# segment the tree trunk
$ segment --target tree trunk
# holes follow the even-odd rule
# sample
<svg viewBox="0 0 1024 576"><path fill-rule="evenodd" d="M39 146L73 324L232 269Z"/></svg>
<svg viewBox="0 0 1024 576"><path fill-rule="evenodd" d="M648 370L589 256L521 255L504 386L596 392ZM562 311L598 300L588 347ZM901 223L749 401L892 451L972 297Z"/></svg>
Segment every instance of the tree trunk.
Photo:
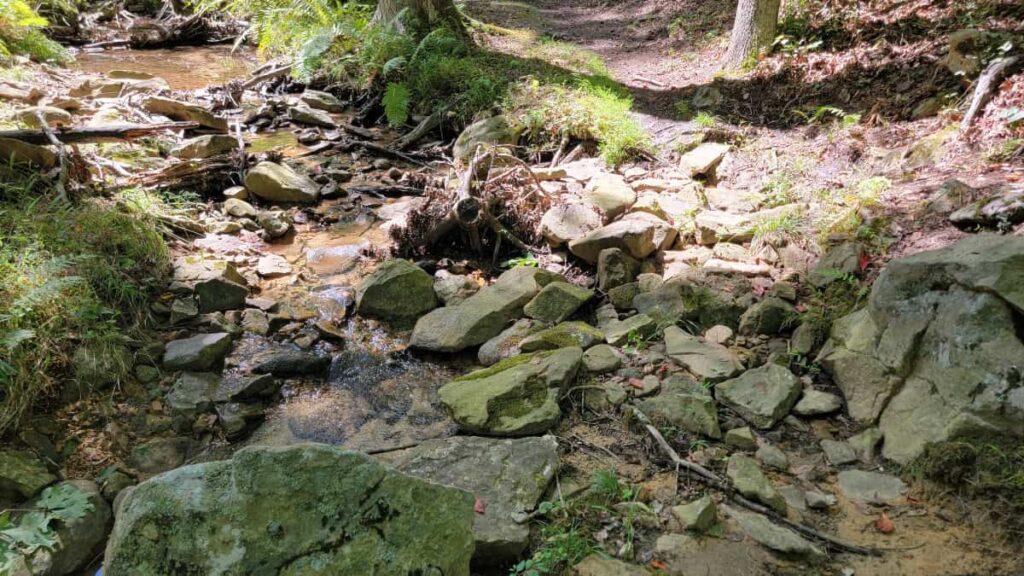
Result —
<svg viewBox="0 0 1024 576"><path fill-rule="evenodd" d="M408 21L417 28L417 34L424 35L439 26L447 24L454 32L465 35L465 30L461 15L452 0L379 0L372 21L376 23L385 23L394 21L403 10L407 10ZM397 26L402 27L402 22L396 22Z"/></svg>
<svg viewBox="0 0 1024 576"><path fill-rule="evenodd" d="M735 69L742 68L751 58L756 58L761 50L770 46L774 39L779 15L781 0L739 0L734 26L730 40L730 44L726 59L726 67Z"/></svg>

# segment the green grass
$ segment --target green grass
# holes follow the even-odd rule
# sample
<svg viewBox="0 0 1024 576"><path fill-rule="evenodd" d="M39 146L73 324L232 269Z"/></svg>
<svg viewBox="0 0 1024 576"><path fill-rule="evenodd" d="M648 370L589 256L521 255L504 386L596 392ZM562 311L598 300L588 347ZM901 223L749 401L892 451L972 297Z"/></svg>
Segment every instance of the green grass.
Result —
<svg viewBox="0 0 1024 576"><path fill-rule="evenodd" d="M0 0L0 64L9 64L13 56L23 55L39 61L66 64L72 60L70 53L60 45L46 37L42 30L49 22L37 13L35 7L24 0Z"/></svg>
<svg viewBox="0 0 1024 576"><path fill-rule="evenodd" d="M168 254L163 238L149 218L108 201L85 200L72 208L50 199L44 184L14 170L4 168L0 188L0 301L0 436L14 427L34 405L53 396L61 385L76 384L86 388L98 379L106 383L121 380L131 367L124 336L144 319L151 294L161 285L168 266Z"/></svg>

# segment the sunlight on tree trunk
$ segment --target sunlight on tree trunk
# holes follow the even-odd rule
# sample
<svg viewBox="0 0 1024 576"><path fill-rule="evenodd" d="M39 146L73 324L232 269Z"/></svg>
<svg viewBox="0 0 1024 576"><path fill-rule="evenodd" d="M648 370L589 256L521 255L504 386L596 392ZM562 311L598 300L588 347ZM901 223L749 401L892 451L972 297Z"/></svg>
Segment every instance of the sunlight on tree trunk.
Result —
<svg viewBox="0 0 1024 576"><path fill-rule="evenodd" d="M734 26L730 40L730 44L726 59L726 67L736 69L741 68L750 60L756 58L761 50L770 46L774 39L779 15L781 0L739 0Z"/></svg>
<svg viewBox="0 0 1024 576"><path fill-rule="evenodd" d="M453 31L464 34L465 30L461 15L452 0L379 0L373 18L373 22L393 22L403 10L408 10L408 16L421 33L425 33L443 24L449 26Z"/></svg>

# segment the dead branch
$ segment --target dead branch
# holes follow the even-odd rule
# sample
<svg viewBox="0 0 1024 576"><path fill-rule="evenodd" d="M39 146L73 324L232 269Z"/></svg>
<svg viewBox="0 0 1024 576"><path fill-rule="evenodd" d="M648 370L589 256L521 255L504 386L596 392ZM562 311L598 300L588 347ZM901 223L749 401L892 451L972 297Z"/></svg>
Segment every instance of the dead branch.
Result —
<svg viewBox="0 0 1024 576"><path fill-rule="evenodd" d="M1005 77L1011 75L1024 66L1024 56L1011 56L993 60L980 75L972 97L972 102L961 123L961 131L967 131L983 109L993 97L999 85Z"/></svg>
<svg viewBox="0 0 1024 576"><path fill-rule="evenodd" d="M244 90L250 89L263 82L290 74L292 70L292 65L288 64L257 75L248 80L241 85L241 89Z"/></svg>
<svg viewBox="0 0 1024 576"><path fill-rule="evenodd" d="M635 407L630 407L632 414L644 427L665 455L677 466L693 473L697 480L709 487L723 492L730 500L747 509L765 516L774 522L785 526L804 535L819 541L838 551L860 555L881 556L883 551L875 548L864 547L848 543L834 536L819 531L803 524L791 521L768 508L752 501L737 493L727 481L704 467L684 459L672 448L646 415Z"/></svg>
<svg viewBox="0 0 1024 576"><path fill-rule="evenodd" d="M42 131L49 142L57 148L59 165L58 166L58 176L54 185L55 190L59 199L64 202L68 202L67 185L69 170L69 162L67 153L63 144L58 140L41 111L37 111L35 116L39 123Z"/></svg>
<svg viewBox="0 0 1024 576"><path fill-rule="evenodd" d="M441 125L446 109L442 108L435 111L417 125L412 131L395 141L395 148L399 150L404 150L421 139L434 129Z"/></svg>
<svg viewBox="0 0 1024 576"><path fill-rule="evenodd" d="M126 124L95 127L31 129L0 131L0 138L8 138L38 145L54 144L51 136L61 143L97 143L129 140L149 136L156 133L168 130L182 130L195 128L200 125L195 122L168 122L156 124L145 125L137 124Z"/></svg>

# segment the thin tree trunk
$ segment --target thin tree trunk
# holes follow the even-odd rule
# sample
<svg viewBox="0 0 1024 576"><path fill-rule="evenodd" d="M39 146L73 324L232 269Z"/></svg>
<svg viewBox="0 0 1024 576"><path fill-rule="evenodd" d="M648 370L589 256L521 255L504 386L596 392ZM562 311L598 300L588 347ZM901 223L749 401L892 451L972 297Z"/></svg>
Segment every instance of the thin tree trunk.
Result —
<svg viewBox="0 0 1024 576"><path fill-rule="evenodd" d="M730 40L730 44L726 59L726 67L735 69L742 68L751 58L756 58L761 50L770 46L775 37L780 8L781 0L739 0L734 26Z"/></svg>

